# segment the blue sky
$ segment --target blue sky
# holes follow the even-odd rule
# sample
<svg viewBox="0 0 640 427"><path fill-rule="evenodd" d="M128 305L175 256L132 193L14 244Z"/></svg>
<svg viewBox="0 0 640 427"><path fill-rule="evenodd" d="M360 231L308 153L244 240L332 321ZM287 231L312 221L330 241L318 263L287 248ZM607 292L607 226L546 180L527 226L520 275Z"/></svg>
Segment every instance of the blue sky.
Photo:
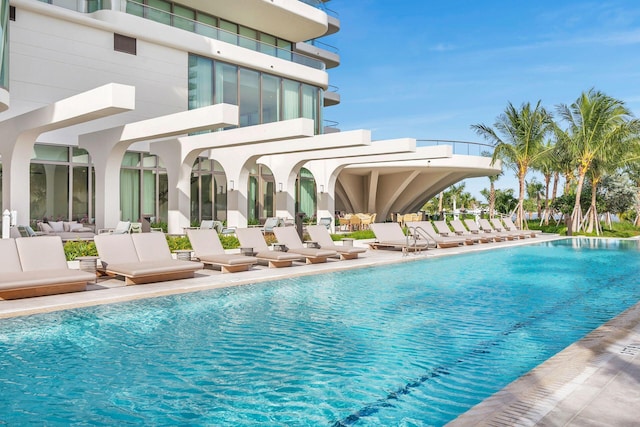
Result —
<svg viewBox="0 0 640 427"><path fill-rule="evenodd" d="M342 30L324 41L339 48L342 65L329 71L330 83L340 88L341 104L325 110L325 119L337 121L342 130L371 129L374 140L408 137L420 139L448 139L485 142L470 129L470 125L481 123L492 125L509 101L517 106L525 102L536 103L539 99L545 107L554 112L558 103L570 104L584 91L594 88L626 102L636 116L640 116L640 4L639 0L587 1L555 1L541 0L534 2L497 1L428 1L332 0L326 5L338 13ZM487 177L467 181L467 190L478 197L481 189L489 186ZM518 188L512 171L505 169L505 176L498 181L498 188Z"/></svg>

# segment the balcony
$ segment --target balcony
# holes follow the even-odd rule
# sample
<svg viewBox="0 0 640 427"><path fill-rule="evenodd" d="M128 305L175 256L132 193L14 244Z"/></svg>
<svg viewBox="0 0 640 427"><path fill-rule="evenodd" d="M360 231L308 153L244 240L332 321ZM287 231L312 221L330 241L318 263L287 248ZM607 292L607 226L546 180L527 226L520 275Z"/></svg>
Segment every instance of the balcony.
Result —
<svg viewBox="0 0 640 427"><path fill-rule="evenodd" d="M325 65L326 69L334 68L340 65L340 57L338 54L338 49L334 47L316 40L312 40L308 42L300 42L295 44L295 51L309 57L322 61Z"/></svg>
<svg viewBox="0 0 640 427"><path fill-rule="evenodd" d="M327 91L323 91L323 106L326 107L337 105L340 103L340 95L338 92L338 87L330 85Z"/></svg>

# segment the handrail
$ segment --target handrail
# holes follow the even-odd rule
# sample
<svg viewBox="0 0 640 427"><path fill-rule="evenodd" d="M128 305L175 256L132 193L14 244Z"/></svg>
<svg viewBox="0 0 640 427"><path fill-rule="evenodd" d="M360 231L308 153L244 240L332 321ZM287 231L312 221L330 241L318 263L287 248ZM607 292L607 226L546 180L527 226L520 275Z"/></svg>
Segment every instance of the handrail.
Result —
<svg viewBox="0 0 640 427"><path fill-rule="evenodd" d="M410 233L414 235L415 241L417 241L417 238L415 238L416 233L417 234L423 238L429 243L429 241L433 242L436 247L437 247L437 242L423 227L419 226L409 226L408 229ZM411 232L413 229L413 233Z"/></svg>
<svg viewBox="0 0 640 427"><path fill-rule="evenodd" d="M425 143L418 146L447 145L453 146L453 154L465 154L464 150L456 150L457 147L466 146L466 155L471 155L471 151L474 151L474 156L475 155L491 157L494 149L494 145L482 143L466 141L439 139L417 139L416 143ZM471 150L473 146L475 149Z"/></svg>
<svg viewBox="0 0 640 427"><path fill-rule="evenodd" d="M305 42L306 43L336 54L339 54L339 48L320 41L317 39L312 39Z"/></svg>
<svg viewBox="0 0 640 427"><path fill-rule="evenodd" d="M133 13L133 15L148 19L208 37L275 57L321 70L325 70L325 63L308 56L289 50L281 48L213 26L152 7L135 0L126 0L126 4L132 4L145 10L152 10L155 16L165 16L169 18L168 23L147 17L148 13L143 12L142 16ZM175 25L179 23L182 25Z"/></svg>

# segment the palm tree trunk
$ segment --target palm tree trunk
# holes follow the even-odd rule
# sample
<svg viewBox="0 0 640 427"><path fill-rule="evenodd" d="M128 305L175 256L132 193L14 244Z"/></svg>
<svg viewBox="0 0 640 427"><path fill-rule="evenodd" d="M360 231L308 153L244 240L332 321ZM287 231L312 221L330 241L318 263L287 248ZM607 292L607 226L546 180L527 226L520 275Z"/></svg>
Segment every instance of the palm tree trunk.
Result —
<svg viewBox="0 0 640 427"><path fill-rule="evenodd" d="M633 225L637 227L640 226L640 186L636 191L636 199L635 203L636 207L636 217Z"/></svg>
<svg viewBox="0 0 640 427"><path fill-rule="evenodd" d="M558 188L560 176L559 172L555 172L554 175L554 181L552 195L552 202L556 200Z"/></svg>
<svg viewBox="0 0 640 427"><path fill-rule="evenodd" d="M519 198L516 218L517 224L520 229L523 229L524 221L524 210L523 206L525 191L525 175L519 172Z"/></svg>
<svg viewBox="0 0 640 427"><path fill-rule="evenodd" d="M493 219L495 207L495 198L496 200L495 186L493 182L490 183L489 205L489 215L490 219Z"/></svg>
<svg viewBox="0 0 640 427"><path fill-rule="evenodd" d="M550 189L549 187L551 179L551 174L546 174L544 178L545 178L545 190L544 211L544 224L547 225L549 224L549 218L550 202L549 197Z"/></svg>
<svg viewBox="0 0 640 427"><path fill-rule="evenodd" d="M573 211L571 215L572 225L572 231L577 232L581 228L581 224L583 217L580 202L581 195L585 177L586 169L583 172L582 167L579 171L579 175L576 190L576 197Z"/></svg>

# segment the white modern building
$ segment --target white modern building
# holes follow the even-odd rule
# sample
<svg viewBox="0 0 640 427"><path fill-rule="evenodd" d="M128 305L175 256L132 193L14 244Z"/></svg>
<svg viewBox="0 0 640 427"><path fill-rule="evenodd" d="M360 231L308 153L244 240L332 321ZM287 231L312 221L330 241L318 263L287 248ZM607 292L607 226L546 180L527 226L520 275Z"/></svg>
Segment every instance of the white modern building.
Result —
<svg viewBox="0 0 640 427"><path fill-rule="evenodd" d="M340 96L330 89L329 70L341 63L337 52L316 41L340 30L340 19L319 0L0 0L1 63L0 80L0 209L16 211L18 224L34 223L44 218L95 222L97 227L111 227L120 219L135 221L145 217L169 224L170 231L206 219L227 220L230 226L243 226L270 216L293 216L296 212L331 217L335 211L376 212L382 221L391 213L415 211L433 195L461 179L498 173L499 165L491 166L486 156L456 154L450 146L415 147L415 142L373 141L368 131L340 132L324 125L324 108L340 103Z"/></svg>

